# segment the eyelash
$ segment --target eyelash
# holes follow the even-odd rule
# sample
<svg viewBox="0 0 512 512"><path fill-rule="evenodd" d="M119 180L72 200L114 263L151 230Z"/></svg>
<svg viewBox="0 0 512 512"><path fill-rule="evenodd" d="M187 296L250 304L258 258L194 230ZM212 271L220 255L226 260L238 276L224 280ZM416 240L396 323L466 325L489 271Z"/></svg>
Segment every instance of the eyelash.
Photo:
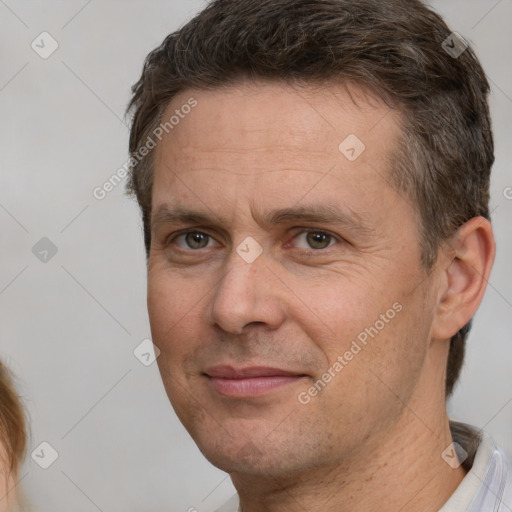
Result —
<svg viewBox="0 0 512 512"><path fill-rule="evenodd" d="M190 233L193 233L205 235L210 238L214 238L210 234L196 229L190 229L173 234L166 240L165 245L166 248L176 241L177 238L184 236ZM304 233L314 233L326 235L340 243L344 241L338 236L326 231L313 228L298 228L303 230L293 236L292 240ZM298 249L309 256L323 255L322 254L333 245L329 245L322 249ZM184 249L180 247L180 250L196 252L202 249L191 249L193 248Z"/></svg>

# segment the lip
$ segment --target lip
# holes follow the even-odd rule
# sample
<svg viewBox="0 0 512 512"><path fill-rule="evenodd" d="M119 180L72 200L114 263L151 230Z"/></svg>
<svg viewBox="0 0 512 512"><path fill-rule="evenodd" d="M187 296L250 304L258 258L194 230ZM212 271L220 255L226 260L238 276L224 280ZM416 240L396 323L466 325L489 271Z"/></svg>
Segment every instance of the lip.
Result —
<svg viewBox="0 0 512 512"><path fill-rule="evenodd" d="M208 376L229 379L238 379L275 376L292 376L305 375L300 373L277 368L261 366L256 366L241 368L237 368L227 365L219 365L209 368L205 372Z"/></svg>
<svg viewBox="0 0 512 512"><path fill-rule="evenodd" d="M239 398L248 398L266 395L279 389L297 382L307 375L278 368L259 366L240 368L225 365L211 367L204 372L212 386L218 393L225 396Z"/></svg>

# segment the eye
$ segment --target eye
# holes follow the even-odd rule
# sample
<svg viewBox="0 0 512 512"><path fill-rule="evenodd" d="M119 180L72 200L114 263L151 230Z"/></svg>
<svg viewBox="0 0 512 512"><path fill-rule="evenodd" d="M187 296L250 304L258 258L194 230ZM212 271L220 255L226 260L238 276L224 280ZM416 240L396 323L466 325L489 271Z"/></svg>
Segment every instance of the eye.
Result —
<svg viewBox="0 0 512 512"><path fill-rule="evenodd" d="M310 253L325 249L335 244L336 240L335 236L327 232L313 229L300 232L293 237L295 247ZM197 250L212 247L209 243L214 241L213 237L206 233L195 230L191 230L176 235L166 243L168 245L174 243L183 250ZM296 240L300 240L302 236L303 244L297 244Z"/></svg>
<svg viewBox="0 0 512 512"><path fill-rule="evenodd" d="M302 232L295 236L293 240L299 240L302 236L307 246L300 247L296 243L295 246L301 249L308 250L310 251L311 249L315 250L325 249L331 246L331 242L335 243L335 237L327 232L316 230L308 230Z"/></svg>
<svg viewBox="0 0 512 512"><path fill-rule="evenodd" d="M211 236L206 233L192 230L192 231L185 232L176 236L168 243L173 242L183 249L203 249L208 247L208 242L214 240ZM182 237L186 245L184 246L176 242Z"/></svg>

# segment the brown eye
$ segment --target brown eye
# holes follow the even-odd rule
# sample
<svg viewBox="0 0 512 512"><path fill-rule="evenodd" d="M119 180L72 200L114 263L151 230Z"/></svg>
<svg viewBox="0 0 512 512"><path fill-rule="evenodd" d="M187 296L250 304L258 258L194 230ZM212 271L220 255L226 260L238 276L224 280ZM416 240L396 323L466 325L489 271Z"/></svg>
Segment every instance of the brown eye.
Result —
<svg viewBox="0 0 512 512"><path fill-rule="evenodd" d="M207 247L209 242L212 240L211 236L206 233L201 232L197 231L189 231L176 236L171 240L179 247L186 250L191 249L197 250L198 249L202 249Z"/></svg>
<svg viewBox="0 0 512 512"><path fill-rule="evenodd" d="M309 245L314 249L322 249L328 247L331 239L331 236L325 233L321 232L308 232L306 237ZM325 244L327 240L327 246Z"/></svg>
<svg viewBox="0 0 512 512"><path fill-rule="evenodd" d="M313 230L308 231L304 231L295 236L295 247L308 251L326 249L330 246L335 242L334 236L326 232ZM301 243L301 237L304 237L305 234L305 241Z"/></svg>
<svg viewBox="0 0 512 512"><path fill-rule="evenodd" d="M187 244L188 244L190 248L199 249L206 247L208 243L209 236L206 234L198 232L190 232L185 235L185 240Z"/></svg>

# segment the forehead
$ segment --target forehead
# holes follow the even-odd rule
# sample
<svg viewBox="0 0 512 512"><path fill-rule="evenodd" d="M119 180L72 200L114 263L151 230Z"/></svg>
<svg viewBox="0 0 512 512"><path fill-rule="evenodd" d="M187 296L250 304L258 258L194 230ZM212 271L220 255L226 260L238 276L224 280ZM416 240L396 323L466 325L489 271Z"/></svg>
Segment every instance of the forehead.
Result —
<svg viewBox="0 0 512 512"><path fill-rule="evenodd" d="M356 86L327 85L319 86L264 82L243 82L238 84L211 90L185 90L173 99L162 116L162 124L173 118L172 129L169 124L155 150L154 163L153 213L163 202L181 202L184 197L192 202L228 199L232 203L257 197L260 202L283 202L292 190L293 196L287 200L299 201L301 194L325 193L343 200L365 192L367 206L378 199L379 189L387 185L393 149L400 134L400 115L374 95ZM237 197L229 196L229 191L237 188ZM193 109L184 106L195 104Z"/></svg>
<svg viewBox="0 0 512 512"><path fill-rule="evenodd" d="M324 152L339 156L338 144L351 134L355 135L374 153L382 150L389 154L389 142L400 135L400 114L371 92L354 84L296 85L280 82L246 81L210 90L186 90L177 95L169 104L162 117L162 125L173 117L173 123L179 122L163 133L163 139L156 152L171 144L174 150L196 153L197 149L204 151L220 152L224 150L251 150L256 155L264 143L266 152L271 149L277 150L282 143L285 151L291 147L297 152ZM193 110L184 107L193 99L198 103ZM193 133L188 129L193 123Z"/></svg>

